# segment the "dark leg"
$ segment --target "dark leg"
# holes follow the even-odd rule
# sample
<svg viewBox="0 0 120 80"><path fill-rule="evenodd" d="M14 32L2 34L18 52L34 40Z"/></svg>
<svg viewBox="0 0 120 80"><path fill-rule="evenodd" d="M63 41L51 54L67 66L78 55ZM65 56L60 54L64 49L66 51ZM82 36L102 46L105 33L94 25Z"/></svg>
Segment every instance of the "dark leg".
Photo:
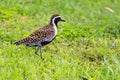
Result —
<svg viewBox="0 0 120 80"><path fill-rule="evenodd" d="M40 48L41 47L38 47L35 52L36 55L39 55L37 54Z"/></svg>
<svg viewBox="0 0 120 80"><path fill-rule="evenodd" d="M43 61L44 59L42 56L42 52L40 47L40 56L42 59Z"/></svg>
<svg viewBox="0 0 120 80"><path fill-rule="evenodd" d="M40 47L40 56L42 59L42 52Z"/></svg>
<svg viewBox="0 0 120 80"><path fill-rule="evenodd" d="M40 56L44 61L44 58L42 56L42 49L41 51L42 46L40 42L38 46L39 49L36 51L40 50Z"/></svg>
<svg viewBox="0 0 120 80"><path fill-rule="evenodd" d="M36 55L39 55L37 54L40 49L40 56L44 61L44 58L42 56L41 46L40 48L39 46L35 52Z"/></svg>

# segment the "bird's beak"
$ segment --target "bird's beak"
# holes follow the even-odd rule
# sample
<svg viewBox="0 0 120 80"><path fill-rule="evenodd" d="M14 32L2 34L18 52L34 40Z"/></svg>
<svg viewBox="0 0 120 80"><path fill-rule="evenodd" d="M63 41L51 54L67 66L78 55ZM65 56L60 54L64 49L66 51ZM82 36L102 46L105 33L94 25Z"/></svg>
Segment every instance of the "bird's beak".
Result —
<svg viewBox="0 0 120 80"><path fill-rule="evenodd" d="M60 21L64 22L66 21L62 19Z"/></svg>

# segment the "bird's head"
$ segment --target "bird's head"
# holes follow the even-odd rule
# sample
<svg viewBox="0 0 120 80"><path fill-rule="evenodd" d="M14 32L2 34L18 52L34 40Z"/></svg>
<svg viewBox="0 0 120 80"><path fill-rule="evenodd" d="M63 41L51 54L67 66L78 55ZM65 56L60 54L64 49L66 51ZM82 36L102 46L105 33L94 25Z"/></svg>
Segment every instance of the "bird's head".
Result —
<svg viewBox="0 0 120 80"><path fill-rule="evenodd" d="M56 14L52 15L50 20L50 24L57 26L58 22L61 22L59 21L64 22L66 21L62 19L60 15Z"/></svg>

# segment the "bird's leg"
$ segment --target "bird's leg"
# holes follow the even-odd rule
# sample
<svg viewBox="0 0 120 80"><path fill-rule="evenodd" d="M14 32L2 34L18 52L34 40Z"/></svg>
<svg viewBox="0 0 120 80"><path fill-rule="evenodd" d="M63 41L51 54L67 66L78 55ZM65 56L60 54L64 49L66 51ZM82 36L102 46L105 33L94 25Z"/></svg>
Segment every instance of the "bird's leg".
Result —
<svg viewBox="0 0 120 80"><path fill-rule="evenodd" d="M44 59L42 56L42 51L40 46L40 56L42 59L43 61Z"/></svg>
<svg viewBox="0 0 120 80"><path fill-rule="evenodd" d="M40 42L38 46L39 49L36 51L40 50L40 56L44 61L44 58L42 56L42 49L41 51L42 46Z"/></svg>
<svg viewBox="0 0 120 80"><path fill-rule="evenodd" d="M37 50L35 52L36 55L39 55L37 53L40 49L40 56L44 61L44 58L42 56L42 51L40 46L38 46Z"/></svg>
<svg viewBox="0 0 120 80"><path fill-rule="evenodd" d="M35 52L36 55L39 55L37 54L40 48L39 45Z"/></svg>
<svg viewBox="0 0 120 80"><path fill-rule="evenodd" d="M40 47L40 56L42 59L42 52Z"/></svg>

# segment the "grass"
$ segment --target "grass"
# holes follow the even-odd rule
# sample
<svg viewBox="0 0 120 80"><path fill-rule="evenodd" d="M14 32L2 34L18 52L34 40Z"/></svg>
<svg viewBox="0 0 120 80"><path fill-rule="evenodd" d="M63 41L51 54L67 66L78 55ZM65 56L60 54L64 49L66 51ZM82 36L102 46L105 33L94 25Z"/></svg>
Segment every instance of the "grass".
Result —
<svg viewBox="0 0 120 80"><path fill-rule="evenodd" d="M119 41L120 33L120 5L119 7L120 0L96 0L92 1L86 0L63 0L65 1L58 0L54 1L50 0L12 0L2 0L0 3L0 80L88 80L119 80L120 78L119 73L120 75L120 39ZM35 30L44 25L48 23L50 16L55 13L59 13L66 21L66 23L59 23L58 34L55 40L50 44L42 48L44 60L43 62L40 57L34 54L35 49L23 46L22 45L18 47L13 44L14 42L19 40L29 35ZM110 48L113 43L116 39L116 45L111 50Z"/></svg>

